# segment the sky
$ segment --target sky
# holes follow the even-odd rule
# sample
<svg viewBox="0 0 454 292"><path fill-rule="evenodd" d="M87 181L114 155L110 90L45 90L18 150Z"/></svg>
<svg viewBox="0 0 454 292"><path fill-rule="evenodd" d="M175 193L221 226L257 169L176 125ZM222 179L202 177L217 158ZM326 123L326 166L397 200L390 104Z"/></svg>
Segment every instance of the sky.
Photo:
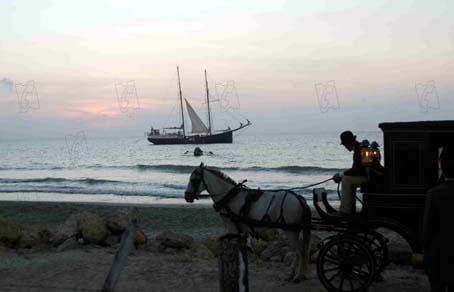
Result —
<svg viewBox="0 0 454 292"><path fill-rule="evenodd" d="M195 0L191 1L39 0L0 0L0 140L43 137L60 137L83 130L87 136L142 136L150 127L179 126L178 92L176 70L179 65L183 96L193 104L204 119L205 91L204 69L207 71L216 128L234 127L247 118L254 124L247 131L254 133L305 132L353 130L376 130L379 122L453 119L454 105L454 2L449 0L422 1L418 0L386 1L347 0L343 1L287 1L273 0L235 1Z"/></svg>

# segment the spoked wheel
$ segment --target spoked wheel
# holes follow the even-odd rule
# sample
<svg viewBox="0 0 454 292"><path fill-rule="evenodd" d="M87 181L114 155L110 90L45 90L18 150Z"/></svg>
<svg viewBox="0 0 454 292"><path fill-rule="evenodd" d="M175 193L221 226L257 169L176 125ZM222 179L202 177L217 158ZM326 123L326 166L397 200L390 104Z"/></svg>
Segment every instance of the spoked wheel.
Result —
<svg viewBox="0 0 454 292"><path fill-rule="evenodd" d="M375 272L377 275L381 273L389 263L388 252L388 248L387 239L380 234L380 233L373 230L369 230L366 232L360 232L356 234L358 236L363 239L366 246L371 252L375 260L376 264L376 270Z"/></svg>
<svg viewBox="0 0 454 292"><path fill-rule="evenodd" d="M374 280L375 272L375 261L372 254L365 244L363 240L350 236L343 235L341 236L334 236L322 246L317 259L317 270L318 276L323 286L329 291L337 291L335 292L348 291L355 292L366 291Z"/></svg>

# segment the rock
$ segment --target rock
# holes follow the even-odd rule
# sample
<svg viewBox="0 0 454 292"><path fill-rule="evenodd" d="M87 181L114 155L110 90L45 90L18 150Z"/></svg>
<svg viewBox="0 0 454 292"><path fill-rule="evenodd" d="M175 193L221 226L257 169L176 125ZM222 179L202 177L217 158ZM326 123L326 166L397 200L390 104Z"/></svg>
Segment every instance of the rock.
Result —
<svg viewBox="0 0 454 292"><path fill-rule="evenodd" d="M105 243L108 246L114 246L121 242L121 236L119 235L110 235L106 238Z"/></svg>
<svg viewBox="0 0 454 292"><path fill-rule="evenodd" d="M287 246L286 242L280 241L276 241L271 243L268 247L263 250L260 256L263 260L269 260L276 257L277 255L281 260L285 255L285 253L289 250Z"/></svg>
<svg viewBox="0 0 454 292"><path fill-rule="evenodd" d="M193 257L200 259L202 259L209 260L214 258L214 254L212 253L210 249L209 249L203 244L199 242L194 242L191 246L190 251Z"/></svg>
<svg viewBox="0 0 454 292"><path fill-rule="evenodd" d="M55 234L53 236L50 241L54 246L58 246L71 237L75 237L78 233L78 226L81 214L77 213L78 214L74 214L67 218L65 222L61 225L57 227Z"/></svg>
<svg viewBox="0 0 454 292"><path fill-rule="evenodd" d="M144 248L146 245L148 239L145 233L139 228L137 228L134 240L134 244L136 248Z"/></svg>
<svg viewBox="0 0 454 292"><path fill-rule="evenodd" d="M284 256L282 261L288 266L290 266L293 262L293 261L296 257L296 256L295 252L290 251L288 252L284 255Z"/></svg>
<svg viewBox="0 0 454 292"><path fill-rule="evenodd" d="M18 247L21 248L32 248L39 245L43 243L47 243L48 242L50 237L50 233L48 229L44 226L34 225L36 226L25 226L23 230L22 231L22 235L18 243Z"/></svg>
<svg viewBox="0 0 454 292"><path fill-rule="evenodd" d="M128 213L121 211L117 211L110 215L106 221L106 225L110 232L113 234L121 235L127 228L129 223L129 218Z"/></svg>
<svg viewBox="0 0 454 292"><path fill-rule="evenodd" d="M152 253L157 253L161 251L160 246L160 245L159 241L155 240L150 240L147 245L146 247L147 251L151 252Z"/></svg>
<svg viewBox="0 0 454 292"><path fill-rule="evenodd" d="M1 218L0 219L0 244L4 245L7 247L15 247L16 245L19 241L22 235L22 232L23 228L21 225L11 221Z"/></svg>
<svg viewBox="0 0 454 292"><path fill-rule="evenodd" d="M160 241L160 244L166 247L174 248L179 249L189 249L193 241L193 239L191 236L182 234L178 234L170 231L165 231L156 237L156 240Z"/></svg>
<svg viewBox="0 0 454 292"><path fill-rule="evenodd" d="M265 250L267 248L268 244L269 243L265 241L260 239L259 240L253 239L251 243L252 243L252 247L253 253L257 255L258 256L260 256L264 249Z"/></svg>
<svg viewBox="0 0 454 292"><path fill-rule="evenodd" d="M217 257L219 253L218 248L218 239L214 237L210 238L208 238L202 241L202 244L210 250L212 254L216 257Z"/></svg>
<svg viewBox="0 0 454 292"><path fill-rule="evenodd" d="M101 244L107 238L108 234L107 228L102 218L95 214L87 212L83 212L80 216L79 225L80 232L84 240L89 243Z"/></svg>
<svg viewBox="0 0 454 292"><path fill-rule="evenodd" d="M389 241L388 242L389 254L388 252L389 261L396 264L412 265L412 250L410 246L404 238L400 235L394 232L389 232L385 233L386 237Z"/></svg>
<svg viewBox="0 0 454 292"><path fill-rule="evenodd" d="M265 241L275 241L281 238L280 234L278 229L269 228L265 228L257 231L257 237Z"/></svg>
<svg viewBox="0 0 454 292"><path fill-rule="evenodd" d="M75 237L71 237L69 238L57 247L57 251L60 252L71 249L75 248L79 245L78 241Z"/></svg>

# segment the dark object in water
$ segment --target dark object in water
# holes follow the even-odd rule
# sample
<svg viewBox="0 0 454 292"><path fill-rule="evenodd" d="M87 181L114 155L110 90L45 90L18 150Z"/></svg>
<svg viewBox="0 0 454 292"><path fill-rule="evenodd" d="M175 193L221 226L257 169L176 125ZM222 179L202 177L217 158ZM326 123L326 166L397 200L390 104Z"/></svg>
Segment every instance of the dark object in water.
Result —
<svg viewBox="0 0 454 292"><path fill-rule="evenodd" d="M200 147L196 147L194 150L194 156L199 156L203 155L203 151Z"/></svg>

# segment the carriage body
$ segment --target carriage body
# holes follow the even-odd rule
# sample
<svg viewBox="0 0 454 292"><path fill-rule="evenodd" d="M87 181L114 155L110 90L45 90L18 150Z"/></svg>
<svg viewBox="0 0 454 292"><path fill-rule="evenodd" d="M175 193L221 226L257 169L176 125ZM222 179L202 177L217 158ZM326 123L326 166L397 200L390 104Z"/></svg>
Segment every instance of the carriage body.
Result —
<svg viewBox="0 0 454 292"><path fill-rule="evenodd" d="M385 175L379 184L373 183L362 186L363 198L363 208L361 213L367 220L372 227L384 227L394 230L407 240L414 252L422 252L421 237L426 194L429 189L441 183L441 172L438 161L443 145L454 142L454 121L424 121L420 122L408 122L382 123L378 126L383 130L384 144L384 157Z"/></svg>
<svg viewBox="0 0 454 292"><path fill-rule="evenodd" d="M320 216L320 220L314 219L313 229L332 231L338 232L321 242L319 255L317 259L317 270L320 281L328 291L347 291L352 292L366 291L375 279L384 269L388 262L388 253L387 240L379 233L374 230L383 227L393 230L405 238L414 252L422 253L422 234L426 195L428 190L443 182L442 173L439 167L439 158L444 145L454 143L454 121L425 121L421 122L408 122L382 123L378 126L383 130L384 143L384 175L370 177L368 182L361 186L361 192L363 196L361 212L347 217L332 216L337 213L329 204L327 200L327 193L323 188L314 190L314 206ZM351 286L344 284L349 282Z"/></svg>

